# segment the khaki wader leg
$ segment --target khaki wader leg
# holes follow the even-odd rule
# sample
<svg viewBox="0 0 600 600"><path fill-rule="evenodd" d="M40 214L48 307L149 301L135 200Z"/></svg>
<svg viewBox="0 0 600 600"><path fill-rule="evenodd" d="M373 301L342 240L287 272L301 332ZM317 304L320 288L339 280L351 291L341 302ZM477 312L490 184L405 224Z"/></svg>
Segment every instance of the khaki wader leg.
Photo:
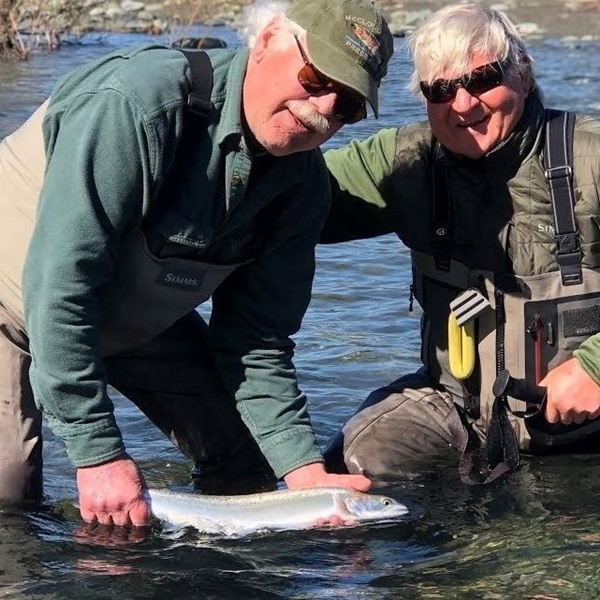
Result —
<svg viewBox="0 0 600 600"><path fill-rule="evenodd" d="M451 460L457 462L467 439L467 431L449 394L433 389L426 375L418 373L403 377L385 387L374 390L333 439L325 453L325 459L329 469L336 472L364 473L371 477L382 478L419 473Z"/></svg>
<svg viewBox="0 0 600 600"><path fill-rule="evenodd" d="M43 492L42 475L42 459L41 414L35 404L29 380L29 370L31 359L28 349L28 341L22 329L0 303L0 500L12 502L31 501L40 501Z"/></svg>
<svg viewBox="0 0 600 600"><path fill-rule="evenodd" d="M105 361L110 384L139 407L154 424L188 457L195 461L194 479L197 486L206 492L227 493L272 489L277 483L272 471L241 418L232 400L226 393L214 372L205 348L206 324L197 312L192 311L150 342L133 351L107 357Z"/></svg>

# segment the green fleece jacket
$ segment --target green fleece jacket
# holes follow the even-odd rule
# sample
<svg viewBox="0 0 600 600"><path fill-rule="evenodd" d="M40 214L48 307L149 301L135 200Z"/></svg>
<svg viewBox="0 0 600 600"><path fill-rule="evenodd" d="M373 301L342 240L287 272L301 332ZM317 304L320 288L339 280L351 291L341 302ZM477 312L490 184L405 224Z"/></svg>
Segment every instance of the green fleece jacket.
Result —
<svg viewBox="0 0 600 600"><path fill-rule="evenodd" d="M209 337L218 372L278 477L304 464L322 460L310 422L305 395L299 390L293 362L294 344L290 337L298 330L310 298L314 266L314 248L329 207L328 177L319 149L278 158L249 151L242 132L241 89L249 54L222 50L208 52L214 69L212 99L216 109L208 120L192 117L185 107L191 79L189 64L181 52L153 45L116 52L79 69L63 78L53 90L44 123L47 168L23 279L26 325L32 352L31 380L35 396L55 433L64 440L70 458L76 467L98 464L122 454L124 446L109 397L100 344L101 322L111 317L100 310L99 291L110 280L120 256L120 244L133 230L142 229L155 256L193 258L215 264L244 263L214 292Z"/></svg>

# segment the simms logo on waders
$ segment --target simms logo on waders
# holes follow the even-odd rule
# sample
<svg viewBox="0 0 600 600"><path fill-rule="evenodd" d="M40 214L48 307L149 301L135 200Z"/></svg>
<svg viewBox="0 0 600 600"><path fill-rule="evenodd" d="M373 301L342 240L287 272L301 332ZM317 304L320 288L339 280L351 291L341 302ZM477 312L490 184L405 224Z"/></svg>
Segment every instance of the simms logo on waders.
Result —
<svg viewBox="0 0 600 600"><path fill-rule="evenodd" d="M156 281L158 284L185 290L196 291L201 289L204 277L198 275L198 273L191 274L171 269L164 269L159 275Z"/></svg>

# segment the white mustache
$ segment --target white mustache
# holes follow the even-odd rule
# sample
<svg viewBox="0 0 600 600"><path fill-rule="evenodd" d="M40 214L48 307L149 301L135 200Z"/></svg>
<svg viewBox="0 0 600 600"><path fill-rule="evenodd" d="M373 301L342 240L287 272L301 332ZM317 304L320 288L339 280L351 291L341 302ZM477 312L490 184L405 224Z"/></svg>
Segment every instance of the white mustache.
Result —
<svg viewBox="0 0 600 600"><path fill-rule="evenodd" d="M310 102L298 100L289 100L286 105L289 110L293 113L295 117L305 125L319 133L324 134L328 132L330 128L329 120L321 114Z"/></svg>

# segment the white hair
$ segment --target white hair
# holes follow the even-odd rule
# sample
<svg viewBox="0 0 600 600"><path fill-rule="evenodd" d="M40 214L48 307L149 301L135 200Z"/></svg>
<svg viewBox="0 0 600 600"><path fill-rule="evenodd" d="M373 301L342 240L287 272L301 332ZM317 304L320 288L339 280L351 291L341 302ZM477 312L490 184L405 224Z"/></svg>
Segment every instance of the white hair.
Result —
<svg viewBox="0 0 600 600"><path fill-rule="evenodd" d="M238 32L239 36L249 48L252 48L260 32L272 21L278 18L284 20L290 4L289 0L258 0L256 3L245 8L244 13L244 24Z"/></svg>
<svg viewBox="0 0 600 600"><path fill-rule="evenodd" d="M450 77L457 77L469 71L471 58L477 54L491 57L502 62L505 69L512 69L522 75L529 73L533 88L535 84L531 65L532 60L527 51L523 40L517 29L506 15L492 8L478 4L461 4L448 6L435 12L412 33L409 40L409 50L412 56L414 68L408 87L414 93L420 93L419 82L424 81L431 83L443 73Z"/></svg>

